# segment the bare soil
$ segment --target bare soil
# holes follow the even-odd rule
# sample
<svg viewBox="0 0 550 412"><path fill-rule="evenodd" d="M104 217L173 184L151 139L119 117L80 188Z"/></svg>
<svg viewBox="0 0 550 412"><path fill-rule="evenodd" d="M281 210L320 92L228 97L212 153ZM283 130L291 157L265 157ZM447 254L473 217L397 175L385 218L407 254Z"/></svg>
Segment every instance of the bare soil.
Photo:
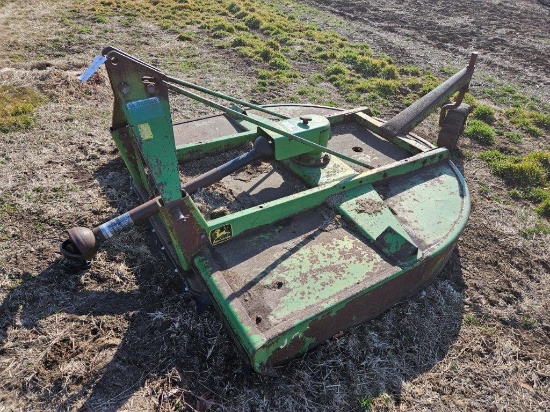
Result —
<svg viewBox="0 0 550 412"><path fill-rule="evenodd" d="M475 84L487 85L487 77L495 79L504 84L520 85L542 100L550 101L550 80L548 76L548 62L550 58L550 36L548 30L550 19L550 7L534 0L505 1L501 0L464 0L455 2L444 0L397 0L388 2L336 0L304 0L308 4L343 18L346 23L334 19L310 16L358 41L364 41L378 51L384 52L397 61L431 68L435 71L443 67L463 67L468 54L477 50L479 54L479 72L486 76L477 76Z"/></svg>
<svg viewBox="0 0 550 412"><path fill-rule="evenodd" d="M248 373L216 313L196 302L145 224L107 244L89 270L67 267L59 257L58 242L64 229L76 225L93 226L136 205L139 199L131 190L129 177L108 132L112 96L104 70L85 85L75 79L104 45L113 44L172 73L226 92L262 100L267 96L251 96L251 67L230 52L181 42L152 23L137 18L129 26L122 16L103 24L81 11L64 18L75 3L68 0L22 2L0 1L0 84L33 85L48 98L33 128L0 136L0 411L125 411L226 410L268 411L433 410L548 411L550 395L550 234L522 237L521 231L539 221L530 204L512 199L505 184L475 155L486 148L464 137L454 160L466 177L474 203L469 223L451 259L435 282L418 295L400 304L374 320L347 331L280 369L277 378ZM437 68L442 65L461 66L467 52L475 48L482 53L480 71L540 99L548 99L549 8L538 2L393 0L384 2L338 0L310 2L323 10L304 17L336 28L351 39L362 39L401 62ZM524 139L520 152L550 146L548 134L536 140ZM197 105L182 105L177 114L183 118L207 114ZM434 142L435 138L432 119L418 132ZM181 74L181 60L195 61L196 69ZM483 88L489 82L481 75L474 86Z"/></svg>

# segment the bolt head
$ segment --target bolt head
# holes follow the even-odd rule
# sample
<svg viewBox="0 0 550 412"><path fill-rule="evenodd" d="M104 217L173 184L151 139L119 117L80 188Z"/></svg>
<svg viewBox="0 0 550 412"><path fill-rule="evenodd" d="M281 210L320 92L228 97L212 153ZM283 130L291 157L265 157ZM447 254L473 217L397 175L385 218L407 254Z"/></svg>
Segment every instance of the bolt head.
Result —
<svg viewBox="0 0 550 412"><path fill-rule="evenodd" d="M119 91L123 94L128 94L130 91L130 86L125 82L121 82L118 87Z"/></svg>
<svg viewBox="0 0 550 412"><path fill-rule="evenodd" d="M307 124L313 120L311 116L301 116L300 119L302 122L302 123L307 125Z"/></svg>

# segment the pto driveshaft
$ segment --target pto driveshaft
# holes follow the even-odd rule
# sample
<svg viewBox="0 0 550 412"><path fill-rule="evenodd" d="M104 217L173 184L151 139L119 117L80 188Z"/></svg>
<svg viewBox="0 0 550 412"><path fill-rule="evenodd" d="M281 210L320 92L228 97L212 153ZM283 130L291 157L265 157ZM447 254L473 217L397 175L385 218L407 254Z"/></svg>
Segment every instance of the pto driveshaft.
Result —
<svg viewBox="0 0 550 412"><path fill-rule="evenodd" d="M162 198L158 196L125 213L114 218L93 229L81 227L74 227L67 230L69 238L60 244L61 254L68 259L89 261L94 258L102 242L118 233L144 221L159 212L162 205ZM194 194L198 189L206 187L241 169L257 160L267 161L274 158L274 148L265 137L261 136L255 140L253 149L246 153L189 181L182 186L182 190L188 194Z"/></svg>

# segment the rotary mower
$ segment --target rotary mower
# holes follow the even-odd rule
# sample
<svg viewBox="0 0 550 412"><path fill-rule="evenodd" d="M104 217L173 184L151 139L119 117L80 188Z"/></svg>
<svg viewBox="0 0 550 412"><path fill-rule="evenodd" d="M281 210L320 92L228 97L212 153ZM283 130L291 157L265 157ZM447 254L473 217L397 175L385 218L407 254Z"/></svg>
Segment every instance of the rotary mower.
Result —
<svg viewBox="0 0 550 412"><path fill-rule="evenodd" d="M64 257L72 261L90 262L103 242L132 225L149 220L168 253L183 274L189 291L208 301L217 309L238 349L256 371L264 373L319 344L343 330L374 317L425 287L445 265L469 217L470 199L466 183L448 154L454 148L469 111L461 102L472 78L477 54L473 53L467 66L387 122L370 116L367 107L348 110L304 104L256 105L168 75L141 60L112 47L106 47L97 62L105 63L114 95L111 133L143 204L95 228L72 227L60 247ZM216 109L217 114L173 123L168 92L179 94ZM438 147L412 133L413 128L437 109L441 109Z"/></svg>

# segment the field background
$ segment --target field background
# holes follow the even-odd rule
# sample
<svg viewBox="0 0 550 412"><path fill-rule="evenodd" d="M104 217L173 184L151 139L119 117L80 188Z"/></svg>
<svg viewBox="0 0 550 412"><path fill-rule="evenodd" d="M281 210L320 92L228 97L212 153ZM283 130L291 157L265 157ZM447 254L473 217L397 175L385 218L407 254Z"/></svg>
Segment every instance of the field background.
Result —
<svg viewBox="0 0 550 412"><path fill-rule="evenodd" d="M0 1L0 367L0 411L132 411L221 410L272 411L431 410L550 411L550 225L550 76L550 7L537 0L498 1L393 0L384 2L339 0L320 1L91 0L85 4L69 0ZM473 201L471 218L449 263L430 287L370 322L354 328L282 368L276 378L247 373L214 310L198 313L192 298L144 225L106 244L88 271L69 270L61 261L57 246L65 228L78 225L91 227L136 205L138 199L108 131L113 96L103 68L85 85L76 79L106 44L135 55L173 75L256 102L308 102L349 108L366 104L380 117L389 117L466 64L471 50L481 53L468 101L478 108L452 157L468 181ZM178 99L173 117L180 119L207 114L209 109ZM437 116L431 116L416 132L435 142Z"/></svg>

